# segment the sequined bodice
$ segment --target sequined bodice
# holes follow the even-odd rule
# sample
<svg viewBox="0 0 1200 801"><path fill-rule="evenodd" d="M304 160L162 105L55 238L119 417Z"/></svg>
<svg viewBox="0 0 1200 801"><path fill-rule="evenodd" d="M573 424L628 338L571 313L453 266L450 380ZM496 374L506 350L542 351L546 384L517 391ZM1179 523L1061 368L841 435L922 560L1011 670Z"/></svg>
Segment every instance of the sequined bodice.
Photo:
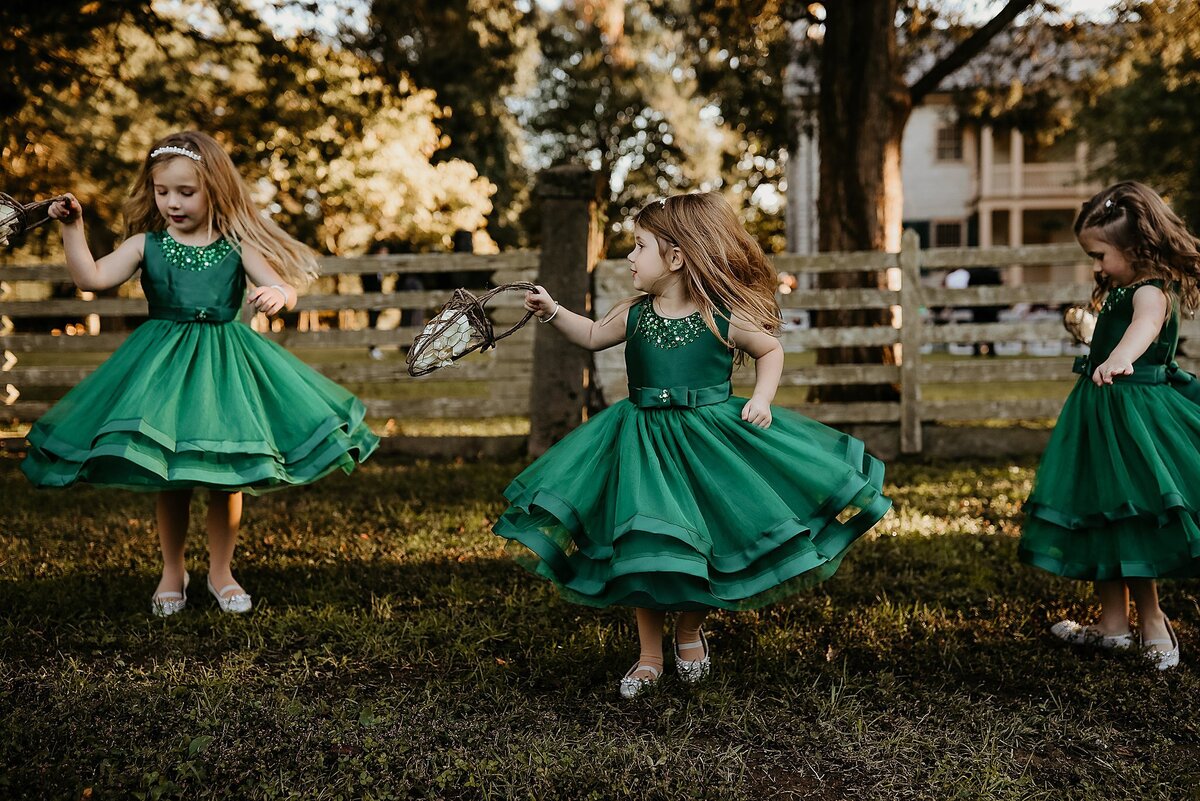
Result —
<svg viewBox="0 0 1200 801"><path fill-rule="evenodd" d="M1133 296L1139 287L1148 284L1162 288L1164 283L1159 280L1149 280L1123 287L1115 287L1108 292L1097 320L1091 343L1088 362L1093 365L1100 365L1117 346L1131 323L1133 315ZM1178 340L1179 326L1179 311L1173 309L1154 342L1134 363L1135 368L1169 364L1174 358Z"/></svg>
<svg viewBox="0 0 1200 801"><path fill-rule="evenodd" d="M150 316L176 320L217 321L231 320L240 309L245 290L245 277L239 254L225 238L201 247L182 245L164 231L152 231L145 234L141 282L150 307Z"/></svg>
<svg viewBox="0 0 1200 801"><path fill-rule="evenodd" d="M222 237L213 242L203 246L196 246L179 243L166 231L153 233L167 263L177 268L194 271L204 271L216 265L228 255L233 249L228 240Z"/></svg>
<svg viewBox="0 0 1200 801"><path fill-rule="evenodd" d="M680 319L662 317L654 311L651 296L647 295L630 307L627 321L626 364L630 384L634 386L675 387L684 386L694 388L713 386L729 380L732 372L733 353L709 330L699 312ZM728 320L719 316L714 319L722 336L728 336Z"/></svg>

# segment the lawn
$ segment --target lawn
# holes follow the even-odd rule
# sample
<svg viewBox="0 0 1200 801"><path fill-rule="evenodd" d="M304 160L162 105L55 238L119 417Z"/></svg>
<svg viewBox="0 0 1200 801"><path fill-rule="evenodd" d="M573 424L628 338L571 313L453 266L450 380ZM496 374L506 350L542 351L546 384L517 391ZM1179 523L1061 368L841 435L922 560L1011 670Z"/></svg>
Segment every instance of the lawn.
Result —
<svg viewBox="0 0 1200 801"><path fill-rule="evenodd" d="M200 508L193 518L191 606L167 621L147 614L158 562L150 496L89 489L33 491L9 454L0 457L0 610L0 799L636 798L641 799L1182 799L1200 796L1200 581L1171 582L1163 596L1182 642L1184 665L1166 676L1147 669L1136 655L1081 654L1053 644L1045 633L1049 622L1095 613L1086 587L1022 567L1015 559L1020 503L1030 489L1034 463L896 463L888 473L896 510L847 557L839 574L816 590L756 613L717 613L710 622L715 674L697 689L669 677L650 695L627 703L616 695L615 682L637 655L630 612L573 607L510 561L488 527L502 509L500 491L521 464L373 461L352 477L336 476L312 486L248 500L236 568L257 604L248 617L222 616L204 590Z"/></svg>

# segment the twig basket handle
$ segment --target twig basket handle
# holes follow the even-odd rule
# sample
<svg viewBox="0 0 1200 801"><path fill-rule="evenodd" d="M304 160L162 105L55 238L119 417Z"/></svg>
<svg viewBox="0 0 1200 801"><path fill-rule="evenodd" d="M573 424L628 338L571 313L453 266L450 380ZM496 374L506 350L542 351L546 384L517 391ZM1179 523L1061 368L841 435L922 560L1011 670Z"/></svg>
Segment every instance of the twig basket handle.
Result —
<svg viewBox="0 0 1200 801"><path fill-rule="evenodd" d="M513 334L527 323L533 316L533 312L526 312L522 319L498 335L486 313L486 304L499 293L510 291L532 291L537 288L530 282L513 282L498 286L478 296L465 289L454 290L451 300L441 308L435 317L414 340L406 359L409 374L415 377L427 374L474 351L487 349L495 346L498 341ZM435 358L431 361L425 357L431 348L438 348L445 337L461 329L460 322L465 317L471 329L472 344L460 350L455 346L447 358Z"/></svg>
<svg viewBox="0 0 1200 801"><path fill-rule="evenodd" d="M7 194L0 192L0 226L7 228L7 238L11 240L49 221L48 211L51 206L61 200L63 196L57 196L30 204L24 204Z"/></svg>

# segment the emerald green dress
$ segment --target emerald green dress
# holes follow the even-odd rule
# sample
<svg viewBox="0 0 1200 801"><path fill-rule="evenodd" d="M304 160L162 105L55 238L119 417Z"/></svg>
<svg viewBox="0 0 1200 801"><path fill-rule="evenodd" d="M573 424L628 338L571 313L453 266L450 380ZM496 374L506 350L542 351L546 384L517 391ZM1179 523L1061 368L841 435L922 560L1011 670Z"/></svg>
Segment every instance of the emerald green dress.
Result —
<svg viewBox="0 0 1200 801"><path fill-rule="evenodd" d="M138 327L104 363L63 397L31 428L23 472L39 487L65 487L78 482L148 491L198 487L254 493L311 482L339 468L347 472L370 455L379 442L364 422L365 408L357 398L237 320L247 286L240 256L225 238L204 247L181 246L165 232L146 233L140 280L149 304L149 320Z"/></svg>
<svg viewBox="0 0 1200 801"><path fill-rule="evenodd" d="M1110 290L1098 316L1088 356L1077 358L1074 372L1081 373L1063 408L1041 462L1033 490L1025 506L1026 517L1019 548L1020 560L1061 576L1090 580L1179 577L1200 575L1200 532L1196 517L1200 507L1200 406L1194 400L1197 381L1174 363L1179 327L1179 313L1174 309L1151 346L1134 363L1134 374L1115 377L1112 385L1096 386L1090 377L1115 349L1132 321L1134 292L1146 283L1162 288L1162 281L1149 281Z"/></svg>
<svg viewBox="0 0 1200 801"><path fill-rule="evenodd" d="M520 474L504 492L511 505L494 526L522 565L556 584L566 599L592 606L622 605L669 610L756 608L832 576L850 545L884 516L891 502L882 492L884 464L866 453L862 442L786 409L772 408L773 424L765 431L740 419L746 399L731 396L732 353L695 314L679 320L659 317L648 295L629 309L625 357L631 393L568 435ZM728 321L717 318L720 332L727 336Z"/></svg>

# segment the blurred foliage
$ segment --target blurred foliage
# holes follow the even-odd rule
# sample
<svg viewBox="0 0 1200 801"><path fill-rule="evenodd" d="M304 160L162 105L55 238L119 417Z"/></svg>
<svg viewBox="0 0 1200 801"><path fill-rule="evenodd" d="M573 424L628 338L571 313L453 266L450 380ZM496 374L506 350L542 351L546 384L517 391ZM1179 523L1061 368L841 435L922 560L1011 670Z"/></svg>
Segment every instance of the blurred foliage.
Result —
<svg viewBox="0 0 1200 801"><path fill-rule="evenodd" d="M607 229L610 255L622 254L631 241L629 217L649 200L679 192L722 188L725 184L722 165L739 143L697 90L694 77L681 54L688 47L684 37L665 28L652 13L648 3L636 1L599 3L567 2L555 10L542 12L537 25L542 59L538 69L537 93L527 98L525 119L539 163L548 164L577 159L608 178Z"/></svg>
<svg viewBox="0 0 1200 801"><path fill-rule="evenodd" d="M1141 180L1162 193L1195 233L1200 230L1200 123L1196 110L1200 107L1200 6L1190 0L1157 0L1126 5L1115 38L1123 38L1126 46L1109 50L1110 57L1081 90L1085 106L1079 120L1085 135L1093 141L1109 143L1100 153L1098 172L1105 180Z"/></svg>
<svg viewBox="0 0 1200 801"><path fill-rule="evenodd" d="M86 69L85 59L80 56L93 49L102 39L105 30L120 22L147 23L155 18L151 10L152 0L57 0L36 9L17 3L0 4L0 30L7 32L0 50L0 118L9 118L27 106L39 106L54 98L56 93L81 88L95 88L103 77Z"/></svg>
<svg viewBox="0 0 1200 801"><path fill-rule="evenodd" d="M73 52L75 78L61 86L46 81L27 91L40 96L5 118L0 134L4 154L0 187L25 199L70 190L80 195L88 209L94 243L101 249L114 243L120 226L117 210L150 143L170 131L194 127L210 132L224 144L259 199L285 228L324 252L347 254L362 252L375 242L389 241L413 249L449 249L455 229L482 229L494 187L468 163L454 158L433 163L433 157L446 143L437 126L443 115L432 94L402 77L385 81L370 60L307 35L282 39L242 0L200 0L158 8L148 20L134 14L98 18L88 47ZM23 12L40 25L42 11L30 7Z"/></svg>
<svg viewBox="0 0 1200 801"><path fill-rule="evenodd" d="M724 188L749 224L772 249L782 249L782 218L778 206L765 211L749 202L757 181L737 180L737 166L754 168L754 156L745 159L741 136L698 89L695 73L689 62L687 37L663 24L655 4L649 0L568 0L558 5L500 0L455 0L448 2L373 0L368 30L345 38L380 59L383 72L404 71L416 84L434 89L450 111L442 126L452 141L443 153L468 159L498 187L489 229L500 244L535 244L539 233L537 209L530 192L534 171L558 163L580 161L600 173L609 190L604 211L611 255L628 245L630 215L650 199L679 191Z"/></svg>
<svg viewBox="0 0 1200 801"><path fill-rule="evenodd" d="M514 106L516 99L532 91L537 48L528 5L517 0L371 0L366 31L344 29L343 36L349 47L376 62L379 73L390 81L411 80L415 85L432 90L445 113L438 123L449 142L433 156L435 162L457 159L474 165L477 171L496 186L494 206L488 218L489 233L503 247L527 244L520 215L528 207L532 175L524 154L524 136Z"/></svg>
<svg viewBox="0 0 1200 801"><path fill-rule="evenodd" d="M445 249L456 229L475 231L483 248L537 245L539 230L532 188L536 171L557 162L581 161L599 172L609 188L604 209L610 255L627 245L629 216L646 201L673 192L715 189L725 192L749 228L770 251L783 250L787 155L801 127L812 126L825 14L820 3L770 0L363 0L360 14L334 14L334 29L284 33L272 13L291 9L300 19L325 13L312 0L113 0L103 3L68 0L39 7L4 4L0 21L13 34L0 49L0 189L28 199L71 189L84 196L98 248L116 241L119 204L147 145L163 133L188 126L210 131L226 145L258 196L287 228L323 251L353 254L385 242L395 250ZM1141 178L1166 192L1194 225L1200 218L1200 176L1194 151L1200 48L1200 10L1181 0L1125 3L1117 27L1080 24L1043 1L943 85L968 118L1035 130L1041 147L1081 130L1093 142L1113 140L1104 176ZM899 0L896 33L908 86L973 32L965 0Z"/></svg>
<svg viewBox="0 0 1200 801"><path fill-rule="evenodd" d="M694 77L697 93L705 99L715 120L727 128L735 145L724 149L721 172L734 194L748 199L767 187L786 193L786 152L796 140L798 127L806 122L797 96L788 94L789 83L801 91L815 92L815 86L805 82L815 78L815 44L808 40L792 40L793 26L808 13L803 4L782 0L747 0L733 3L716 0L653 0L653 8L665 27L675 32L686 45L677 51L681 68ZM756 203L749 222L777 236L783 237L781 214L775 214Z"/></svg>

